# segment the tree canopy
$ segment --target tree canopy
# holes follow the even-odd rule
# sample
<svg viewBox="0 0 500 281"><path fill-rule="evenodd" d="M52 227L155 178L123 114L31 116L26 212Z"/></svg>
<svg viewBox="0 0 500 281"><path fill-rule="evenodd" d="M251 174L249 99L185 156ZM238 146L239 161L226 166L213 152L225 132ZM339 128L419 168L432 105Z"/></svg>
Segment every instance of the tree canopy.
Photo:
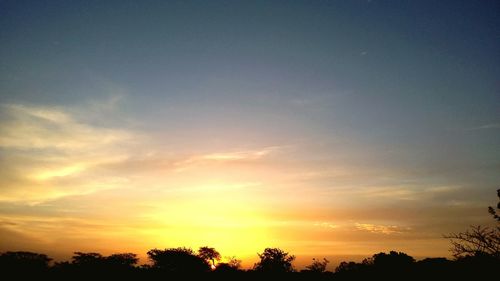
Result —
<svg viewBox="0 0 500 281"><path fill-rule="evenodd" d="M278 248L266 248L262 253L258 254L260 261L254 265L254 270L259 271L277 273L282 273L295 271L291 263L295 260L295 256L289 254L289 253L282 250Z"/></svg>

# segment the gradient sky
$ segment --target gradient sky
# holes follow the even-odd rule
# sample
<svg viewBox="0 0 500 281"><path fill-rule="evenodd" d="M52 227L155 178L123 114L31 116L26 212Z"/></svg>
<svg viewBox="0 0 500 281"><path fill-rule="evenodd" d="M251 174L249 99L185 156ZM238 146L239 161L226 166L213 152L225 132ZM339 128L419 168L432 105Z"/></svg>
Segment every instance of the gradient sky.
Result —
<svg viewBox="0 0 500 281"><path fill-rule="evenodd" d="M144 256L147 249L180 246L197 247L207 245L217 248L224 256L238 256L249 266L264 247L280 247L298 256L300 264L315 256L368 256L380 251L399 250L414 256L449 256L449 243L441 235L466 229L469 225L490 223L486 207L495 204L495 191L500 181L500 22L498 1L322 1L0 1L0 250L28 250L47 253L56 258L68 258L74 250L107 252L132 251Z"/></svg>

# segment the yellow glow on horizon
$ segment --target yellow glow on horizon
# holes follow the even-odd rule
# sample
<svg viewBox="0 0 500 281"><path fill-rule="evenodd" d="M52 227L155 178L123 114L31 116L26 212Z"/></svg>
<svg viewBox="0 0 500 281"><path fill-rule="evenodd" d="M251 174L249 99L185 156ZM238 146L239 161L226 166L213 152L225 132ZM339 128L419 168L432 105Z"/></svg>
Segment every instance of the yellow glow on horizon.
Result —
<svg viewBox="0 0 500 281"><path fill-rule="evenodd" d="M226 184L192 187L200 197L190 198L182 198L175 202L170 202L164 205L155 205L154 212L146 214L144 218L152 221L150 228L155 229L148 234L159 244L168 247L187 246L195 248L208 245L212 246L224 253L240 256L248 256L255 255L256 250L264 247L269 239L267 218L249 202L240 201L243 195L241 190L234 190L234 185Z"/></svg>

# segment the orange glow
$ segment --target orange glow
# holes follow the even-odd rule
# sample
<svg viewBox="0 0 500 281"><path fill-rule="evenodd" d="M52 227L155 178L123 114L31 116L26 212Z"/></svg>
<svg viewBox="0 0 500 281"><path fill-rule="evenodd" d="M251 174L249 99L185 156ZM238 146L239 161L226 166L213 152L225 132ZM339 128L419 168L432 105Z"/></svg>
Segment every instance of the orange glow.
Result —
<svg viewBox="0 0 500 281"><path fill-rule="evenodd" d="M9 112L14 123L3 121L2 127L7 133L0 137L0 145L11 152L5 156L9 161L10 178L0 179L3 189L0 199L12 209L1 214L4 236L13 240L1 247L33 249L50 253L56 257L66 257L75 250L104 252L129 251L137 252L146 263L145 254L149 249L185 246L195 248L208 245L217 249L224 256L235 256L243 261L243 267L251 267L259 252L266 247L280 247L298 256L367 255L396 248L414 255L448 255L448 243L439 236L447 230L428 230L426 236L421 236L422 231L412 210L401 207L410 202L457 192L457 187L439 185L418 189L410 185L365 187L359 184L378 174L376 168L357 169L331 159L327 168L307 161L295 161L296 156L307 159L308 154L315 153L314 147L303 151L288 145L264 145L252 148L229 147L217 150L193 144L190 151L179 153L165 153L160 145L144 147L140 144L150 140L136 132L95 127L76 121L74 117L60 109L20 107L13 106ZM43 151L49 151L51 156L21 153L35 147ZM440 209L418 215L431 219L443 213ZM299 258L296 262L307 263L307 259ZM48 127L61 127L52 132ZM32 137L36 142L25 140Z"/></svg>

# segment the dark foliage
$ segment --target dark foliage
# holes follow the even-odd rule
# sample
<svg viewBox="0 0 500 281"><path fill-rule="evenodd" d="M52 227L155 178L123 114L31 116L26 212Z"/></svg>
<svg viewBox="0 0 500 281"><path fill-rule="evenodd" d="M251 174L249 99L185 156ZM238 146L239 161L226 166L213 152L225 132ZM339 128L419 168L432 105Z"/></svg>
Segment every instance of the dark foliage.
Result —
<svg viewBox="0 0 500 281"><path fill-rule="evenodd" d="M109 266L113 268L119 269L123 269L132 268L136 265L139 259L138 259L136 254L132 253L119 253L117 254L113 254L107 257L106 256L106 261Z"/></svg>
<svg viewBox="0 0 500 281"><path fill-rule="evenodd" d="M475 280L487 276L495 276L500 266L499 260L489 255L464 256L452 261L445 258L428 258L417 262L413 257L401 252L378 253L360 262L341 262L334 272L324 271L327 260L318 261L314 260L312 264L300 272L294 272L292 264L295 257L277 248L267 248L259 256L261 260L255 266L253 270L239 270L240 261L233 258L227 263L218 263L215 270L210 270L210 263L205 260L188 248L171 248L162 250L158 249L149 250L148 255L153 264L137 266L137 258L135 254L129 253L113 254L107 257L97 253L76 252L71 261L56 263L49 267L50 258L43 254L24 252L6 252L0 254L0 267L3 273L21 278L28 276L42 280L105 279L136 280L183 280L193 278L197 280L264 280L268 279L283 280Z"/></svg>
<svg viewBox="0 0 500 281"><path fill-rule="evenodd" d="M212 266L215 266L215 261L219 261L221 257L220 253L214 248L209 247L207 246L203 246L205 247L200 247L198 251L198 256L208 262L212 262Z"/></svg>
<svg viewBox="0 0 500 281"><path fill-rule="evenodd" d="M497 190L497 195L499 199L499 203L498 201L496 209L490 206L488 207L488 211L493 217L493 218L499 222L500 222L500 189Z"/></svg>
<svg viewBox="0 0 500 281"><path fill-rule="evenodd" d="M210 271L210 266L206 260L198 256L189 248L179 247L181 248L159 249L154 249L147 252L147 254L152 263L153 263L152 268L162 271L177 273L201 273Z"/></svg>
<svg viewBox="0 0 500 281"><path fill-rule="evenodd" d="M42 274L46 272L49 268L49 262L52 260L47 255L30 252L20 251L15 252L5 252L0 254L0 271L5 274L24 275L29 273L38 274Z"/></svg>
<svg viewBox="0 0 500 281"><path fill-rule="evenodd" d="M324 257L321 261L314 258L311 264L305 267L307 268L301 272L321 273L326 272L326 268L329 262L330 261L325 258Z"/></svg>
<svg viewBox="0 0 500 281"><path fill-rule="evenodd" d="M296 257L277 248L266 248L262 253L258 254L260 261L254 265L254 270L259 272L280 273L293 272L294 270L292 263Z"/></svg>

